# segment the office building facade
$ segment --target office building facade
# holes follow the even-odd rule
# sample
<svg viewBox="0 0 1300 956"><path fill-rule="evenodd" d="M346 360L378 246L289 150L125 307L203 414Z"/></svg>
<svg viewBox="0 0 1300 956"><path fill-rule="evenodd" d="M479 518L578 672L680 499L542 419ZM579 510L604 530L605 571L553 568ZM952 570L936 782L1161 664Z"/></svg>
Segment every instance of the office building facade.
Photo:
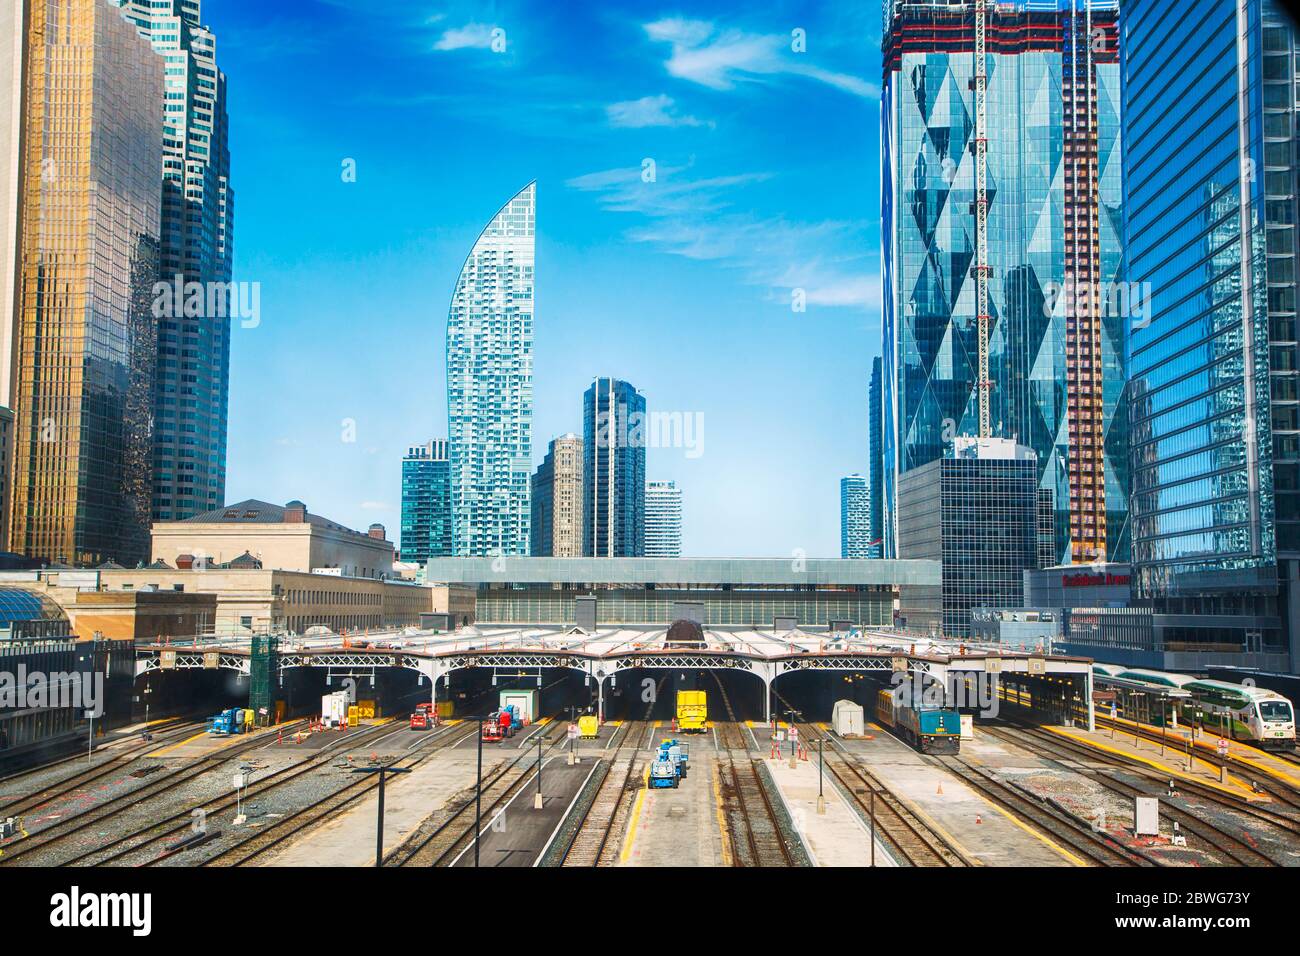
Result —
<svg viewBox="0 0 1300 956"><path fill-rule="evenodd" d="M840 479L840 499L841 559L864 559L870 557L870 491L868 478L856 474Z"/></svg>
<svg viewBox="0 0 1300 956"><path fill-rule="evenodd" d="M448 446L446 439L434 439L424 444L410 447L402 461L400 561L424 564L431 557L450 556L452 552Z"/></svg>
<svg viewBox="0 0 1300 956"><path fill-rule="evenodd" d="M1208 0L1185 6L1135 0L1123 4L1125 239L1128 281L1151 287L1150 320L1130 328L1134 591L1137 601L1161 613L1220 623L1213 629L1187 629L1174 643L1236 645L1246 654L1277 654L1289 644L1293 669L1300 654L1300 384L1295 286L1297 271L1297 36L1293 25L1273 0Z"/></svg>
<svg viewBox="0 0 1300 956"><path fill-rule="evenodd" d="M928 628L953 638L970 635L972 608L1022 608L1025 571L1038 567L1037 535L1038 489L1037 465L1032 450L1005 439L958 439L954 442L954 454L907 472L899 483L899 539L904 550L900 558L939 561L943 568L941 585L904 589L900 605L910 627Z"/></svg>
<svg viewBox="0 0 1300 956"><path fill-rule="evenodd" d="M532 477L532 556L549 557L582 557L583 499L583 440L574 434L570 433L552 440L543 461Z"/></svg>
<svg viewBox="0 0 1300 956"><path fill-rule="evenodd" d="M674 481L648 481L646 488L645 556L657 558L676 558L682 556L683 494Z"/></svg>
<svg viewBox="0 0 1300 956"><path fill-rule="evenodd" d="M872 558L883 558L884 514L883 504L884 452L882 444L883 416L881 383L882 379L881 357L873 358L869 387L868 412L868 472L869 486L868 505L869 509L868 556Z"/></svg>
<svg viewBox="0 0 1300 956"><path fill-rule="evenodd" d="M583 524L584 557L635 557L645 555L645 398L629 383L614 378L598 377L584 394Z"/></svg>
<svg viewBox="0 0 1300 956"><path fill-rule="evenodd" d="M20 69L4 71L21 79L17 95L2 98L0 126L19 133L17 167L5 175L19 177L13 282L11 406L14 412L14 463L10 510L9 550L68 564L133 563L148 557L152 488L154 380L158 332L150 304L159 264L163 128L159 121L165 63L120 10L102 0L51 0L26 5Z"/></svg>
<svg viewBox="0 0 1300 956"><path fill-rule="evenodd" d="M885 7L882 98L882 502L885 556L900 552L898 485L905 473L949 454L954 438L982 434L981 394L987 395L987 436L1013 440L1035 451L1039 487L1053 497L1057 560L1125 559L1128 549L1128 487L1123 390L1125 378L1120 268L1119 68L1115 0L984 3L984 70L975 69L977 3L928 4L890 0ZM978 132L977 73L983 72L985 131ZM980 276L986 289L985 336L980 336ZM980 262L979 209L984 208L984 262ZM985 174L981 192L978 156L983 143ZM988 379L981 381L980 354L987 356Z"/></svg>
<svg viewBox="0 0 1300 956"><path fill-rule="evenodd" d="M154 103L162 118L163 158L160 166L162 202L159 284L153 299L158 328L158 358L154 383L153 518L176 521L225 503L231 313L237 310L240 323L259 322L251 307L260 300L231 287L234 203L227 138L226 79L216 63L216 35L202 23L200 0L109 0L147 36L165 64L164 84Z"/></svg>
<svg viewBox="0 0 1300 956"><path fill-rule="evenodd" d="M489 222L474 244L460 272L449 309L446 348L449 436L449 464L452 514L452 553L459 556L527 555L529 551L533 357L536 184L532 182L510 199Z"/></svg>

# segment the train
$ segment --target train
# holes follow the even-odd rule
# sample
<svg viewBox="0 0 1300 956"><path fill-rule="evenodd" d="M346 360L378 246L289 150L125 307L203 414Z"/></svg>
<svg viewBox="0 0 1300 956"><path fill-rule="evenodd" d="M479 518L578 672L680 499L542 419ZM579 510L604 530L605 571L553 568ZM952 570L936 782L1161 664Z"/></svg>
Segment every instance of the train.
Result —
<svg viewBox="0 0 1300 956"><path fill-rule="evenodd" d="M683 733L706 733L707 715L707 693L702 690L678 690L676 697L676 718L678 730Z"/></svg>
<svg viewBox="0 0 1300 956"><path fill-rule="evenodd" d="M960 715L954 708L928 707L914 708L896 688L878 691L876 713L878 720L911 746L923 753L932 754L954 755L959 752L961 728Z"/></svg>
<svg viewBox="0 0 1300 956"><path fill-rule="evenodd" d="M1192 695L1181 702L1181 719L1190 724L1197 723L1231 738L1254 743L1267 750L1292 751L1295 746L1295 720L1293 703L1277 692L1265 688L1168 672L1138 669L1128 669L1101 676L1163 688L1181 690Z"/></svg>

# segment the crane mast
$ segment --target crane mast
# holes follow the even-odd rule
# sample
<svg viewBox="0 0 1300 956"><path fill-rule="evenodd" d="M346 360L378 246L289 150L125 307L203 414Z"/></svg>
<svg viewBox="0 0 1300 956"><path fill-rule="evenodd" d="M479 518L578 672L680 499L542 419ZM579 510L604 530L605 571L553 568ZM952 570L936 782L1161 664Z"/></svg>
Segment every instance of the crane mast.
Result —
<svg viewBox="0 0 1300 956"><path fill-rule="evenodd" d="M986 63L986 0L974 0L974 68L976 192L975 201L976 225L976 263L975 268L977 311L979 430L980 438L991 438L990 409L991 381L989 375L989 330L987 220L988 207L986 187L987 170Z"/></svg>

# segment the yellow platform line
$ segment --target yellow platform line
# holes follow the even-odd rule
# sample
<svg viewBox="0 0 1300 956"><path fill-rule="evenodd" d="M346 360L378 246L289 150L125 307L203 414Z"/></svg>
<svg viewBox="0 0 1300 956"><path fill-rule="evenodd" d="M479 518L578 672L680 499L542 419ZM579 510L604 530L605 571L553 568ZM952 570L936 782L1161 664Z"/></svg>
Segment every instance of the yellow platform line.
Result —
<svg viewBox="0 0 1300 956"><path fill-rule="evenodd" d="M634 805L629 823L628 830L620 855L620 864L628 861L643 807L645 796L648 791L648 782L650 766L647 762L642 779L642 787L638 792Z"/></svg>
<svg viewBox="0 0 1300 956"><path fill-rule="evenodd" d="M151 756L157 757L170 752L183 746L188 743L201 738L206 738L208 735L206 730L198 733L177 743L158 751L154 752Z"/></svg>
<svg viewBox="0 0 1300 956"><path fill-rule="evenodd" d="M991 801L984 801L1011 822L1055 851L1073 865L1083 867L1088 866L1085 861L1015 816L1006 809Z"/></svg>
<svg viewBox="0 0 1300 956"><path fill-rule="evenodd" d="M1204 739L1192 741L1194 747L1211 751L1215 749L1216 744L1209 741L1223 739L1229 741L1231 758L1251 766L1296 788L1300 788L1300 779L1254 757L1244 756L1240 751L1256 754L1260 757L1270 756L1267 752L1240 741L1207 732ZM1117 715L1114 719L1104 715L1104 719L1119 724L1141 728L1149 728L1149 726ZM1189 735L1183 727L1169 729L1171 738L1183 744L1188 741ZM1217 765L1209 764L1216 769Z"/></svg>
<svg viewBox="0 0 1300 956"><path fill-rule="evenodd" d="M1085 744L1100 750L1114 754L1149 765L1172 777L1211 787L1224 793L1237 797L1244 796L1248 799L1259 796L1238 779L1231 774L1227 774L1227 780L1237 788L1222 785L1215 781L1189 775L1186 771L1177 769L1140 755L1106 745L1094 740L1071 733L1061 728L1046 725L1042 728L1050 732ZM1219 769L1207 762L1196 757L1192 759L1213 770Z"/></svg>

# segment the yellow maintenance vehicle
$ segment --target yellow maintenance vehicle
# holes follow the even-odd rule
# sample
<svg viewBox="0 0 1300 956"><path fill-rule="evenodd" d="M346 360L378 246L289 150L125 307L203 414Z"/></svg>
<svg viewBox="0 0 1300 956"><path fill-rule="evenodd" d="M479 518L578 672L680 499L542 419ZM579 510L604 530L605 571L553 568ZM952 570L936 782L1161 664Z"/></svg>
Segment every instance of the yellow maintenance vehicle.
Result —
<svg viewBox="0 0 1300 956"><path fill-rule="evenodd" d="M678 690L676 704L676 716L678 731L682 733L702 733L706 732L707 710L707 696L705 691L699 690Z"/></svg>

